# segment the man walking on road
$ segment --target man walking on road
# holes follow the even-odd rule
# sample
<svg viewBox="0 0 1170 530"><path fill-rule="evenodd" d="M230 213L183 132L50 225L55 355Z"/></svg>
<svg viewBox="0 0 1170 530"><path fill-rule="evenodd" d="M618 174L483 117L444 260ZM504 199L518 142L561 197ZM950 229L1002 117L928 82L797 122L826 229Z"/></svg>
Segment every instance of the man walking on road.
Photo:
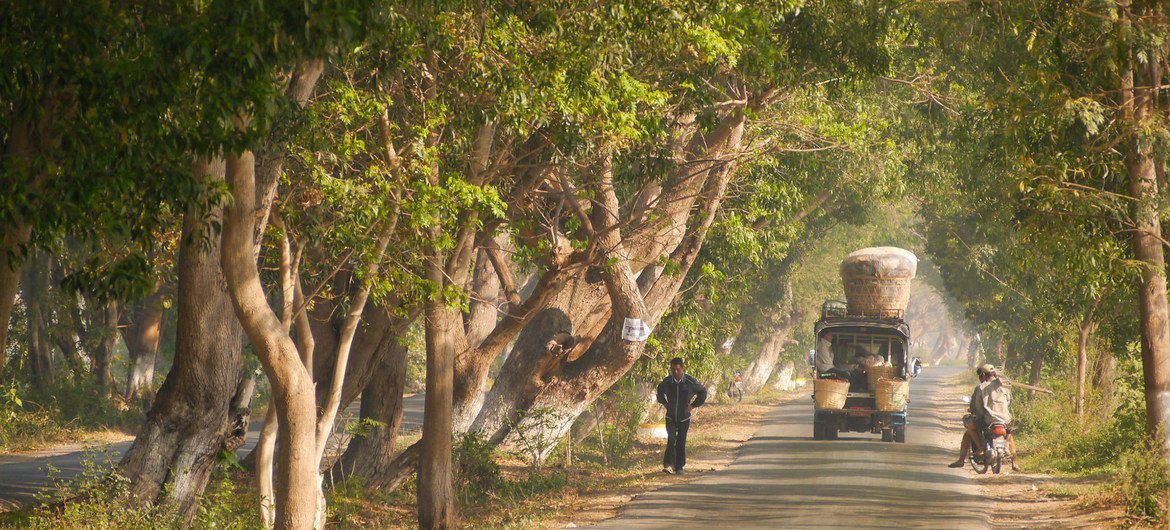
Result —
<svg viewBox="0 0 1170 530"><path fill-rule="evenodd" d="M685 448L687 432L689 428L692 409L703 405L707 397L706 388L693 377L685 373L682 359L677 357L671 360L671 374L657 386L657 401L666 407L665 423L668 437L663 462L663 472L681 474L685 465Z"/></svg>

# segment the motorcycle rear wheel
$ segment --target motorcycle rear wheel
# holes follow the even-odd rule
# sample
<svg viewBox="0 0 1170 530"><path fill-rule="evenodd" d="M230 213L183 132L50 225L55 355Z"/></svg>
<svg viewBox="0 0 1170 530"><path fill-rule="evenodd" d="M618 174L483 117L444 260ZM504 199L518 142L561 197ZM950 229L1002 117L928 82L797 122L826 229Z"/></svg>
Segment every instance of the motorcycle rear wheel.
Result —
<svg viewBox="0 0 1170 530"><path fill-rule="evenodd" d="M992 461L991 466L994 474L1000 474L1002 467L1002 456L997 449L991 456Z"/></svg>
<svg viewBox="0 0 1170 530"><path fill-rule="evenodd" d="M973 470L979 474L985 474L988 469L988 465L985 461L981 461L978 455L976 455L974 446L968 454L968 459Z"/></svg>

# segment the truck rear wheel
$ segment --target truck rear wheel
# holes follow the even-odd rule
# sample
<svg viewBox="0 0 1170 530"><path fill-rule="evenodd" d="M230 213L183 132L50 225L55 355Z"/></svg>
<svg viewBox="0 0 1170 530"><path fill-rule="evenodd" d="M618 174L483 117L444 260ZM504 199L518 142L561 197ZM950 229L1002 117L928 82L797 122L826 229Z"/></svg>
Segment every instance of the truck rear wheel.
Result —
<svg viewBox="0 0 1170 530"><path fill-rule="evenodd" d="M813 440L821 440L825 439L824 430L824 424L820 421L814 420L813 427Z"/></svg>
<svg viewBox="0 0 1170 530"><path fill-rule="evenodd" d="M895 426L893 429L893 440L897 443L905 443L906 439L906 426Z"/></svg>
<svg viewBox="0 0 1170 530"><path fill-rule="evenodd" d="M882 438L882 442L892 442L894 439L893 431L889 427L881 430Z"/></svg>
<svg viewBox="0 0 1170 530"><path fill-rule="evenodd" d="M826 440L834 440L838 439L838 429L836 424L824 424L824 436Z"/></svg>

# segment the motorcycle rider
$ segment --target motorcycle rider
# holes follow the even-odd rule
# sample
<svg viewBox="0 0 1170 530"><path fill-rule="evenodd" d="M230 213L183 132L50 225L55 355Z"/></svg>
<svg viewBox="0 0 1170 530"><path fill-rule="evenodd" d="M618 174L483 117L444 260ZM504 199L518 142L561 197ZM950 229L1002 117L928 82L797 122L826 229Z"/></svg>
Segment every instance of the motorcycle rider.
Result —
<svg viewBox="0 0 1170 530"><path fill-rule="evenodd" d="M968 414L964 416L963 421L965 429L961 442L959 459L948 466L952 468L961 468L965 463L969 452L973 446L978 458L982 458L983 456L982 421L984 415L984 390L991 379L991 375L985 369L990 366L994 372L994 367L988 363L975 369L979 380L972 393L968 408Z"/></svg>
<svg viewBox="0 0 1170 530"><path fill-rule="evenodd" d="M1016 450L1014 441L1012 416L1010 412L1011 395L1009 384L1000 379L993 365L987 364L981 367L985 373L989 374L989 379L982 392L983 403L982 405L983 413L981 430L993 424L1004 424L1006 431L1006 439L1011 460L1011 467L1013 471L1021 471L1015 458Z"/></svg>
<svg viewBox="0 0 1170 530"><path fill-rule="evenodd" d="M1021 471L1015 458L1016 450L1012 429L1013 425L1010 410L1011 395L1009 386L999 378L995 365L985 364L979 367L976 372L981 382L973 390L968 410L969 414L964 417L965 431L961 442L960 457L956 462L951 463L949 467L958 468L963 466L971 446L974 445L977 457L983 458L984 440L982 434L987 426L997 423L1004 425L1007 432L1008 451L1012 455L1011 466L1013 471Z"/></svg>

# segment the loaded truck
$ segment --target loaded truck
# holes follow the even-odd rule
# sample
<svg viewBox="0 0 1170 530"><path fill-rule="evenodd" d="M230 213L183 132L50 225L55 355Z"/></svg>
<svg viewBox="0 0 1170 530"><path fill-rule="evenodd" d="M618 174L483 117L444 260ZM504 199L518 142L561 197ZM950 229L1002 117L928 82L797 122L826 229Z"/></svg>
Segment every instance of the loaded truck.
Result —
<svg viewBox="0 0 1170 530"><path fill-rule="evenodd" d="M909 356L910 329L904 318L911 283L916 273L917 259L912 252L892 247L877 247L858 250L842 260L840 270L846 301L828 301L823 304L820 318L815 325L816 345L809 358L814 375L814 395L813 438L817 440L836 440L841 431L880 434L884 442L904 442L908 425L909 381L917 374L913 367L917 360Z"/></svg>

